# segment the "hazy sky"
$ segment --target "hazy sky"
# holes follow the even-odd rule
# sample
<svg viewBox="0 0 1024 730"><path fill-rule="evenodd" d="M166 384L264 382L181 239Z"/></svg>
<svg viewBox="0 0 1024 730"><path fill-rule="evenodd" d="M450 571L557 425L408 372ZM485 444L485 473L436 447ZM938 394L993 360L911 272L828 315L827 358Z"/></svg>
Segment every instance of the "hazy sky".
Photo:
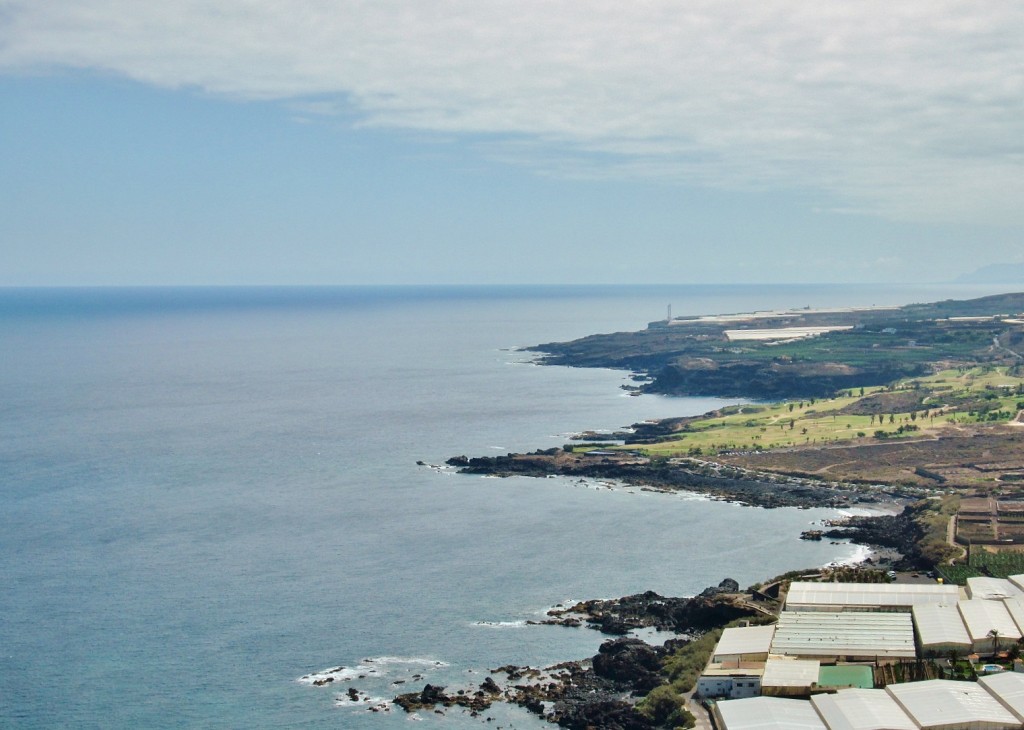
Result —
<svg viewBox="0 0 1024 730"><path fill-rule="evenodd" d="M818 2L457 0L0 0L0 285L400 283L651 283L793 281L937 281L996 262L1024 263L1024 3L917 1Z"/></svg>

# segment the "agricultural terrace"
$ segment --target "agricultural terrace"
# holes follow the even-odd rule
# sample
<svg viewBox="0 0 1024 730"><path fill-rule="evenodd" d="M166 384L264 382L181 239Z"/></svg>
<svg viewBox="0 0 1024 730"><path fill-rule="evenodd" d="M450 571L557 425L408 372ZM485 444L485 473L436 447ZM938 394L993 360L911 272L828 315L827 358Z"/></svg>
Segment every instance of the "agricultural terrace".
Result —
<svg viewBox="0 0 1024 730"><path fill-rule="evenodd" d="M976 367L945 370L930 376L903 380L889 386L853 389L832 398L732 406L685 422L678 431L655 444L631 445L619 448L640 449L652 456L713 455L723 451L749 451L856 441L875 441L932 436L961 424L1011 421L1024 407L1024 376L1005 367Z"/></svg>

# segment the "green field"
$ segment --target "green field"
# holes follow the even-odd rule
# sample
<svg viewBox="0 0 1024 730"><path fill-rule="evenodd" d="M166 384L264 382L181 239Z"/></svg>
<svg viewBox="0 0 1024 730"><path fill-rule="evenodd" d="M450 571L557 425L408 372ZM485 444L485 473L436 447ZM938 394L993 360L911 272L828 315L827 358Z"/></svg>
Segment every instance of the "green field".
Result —
<svg viewBox="0 0 1024 730"><path fill-rule="evenodd" d="M619 448L639 448L649 454L662 456L713 455L722 451L747 451L855 441L877 441L934 435L954 424L1006 420L1016 415L1019 403L1024 402L1024 377L1010 374L1007 367L977 367L969 369L946 370L930 376L901 381L892 386L854 389L838 397L730 407L689 422L679 431L659 443ZM873 414L864 413L866 400L873 396L897 398L901 394L912 394L917 404L911 409Z"/></svg>

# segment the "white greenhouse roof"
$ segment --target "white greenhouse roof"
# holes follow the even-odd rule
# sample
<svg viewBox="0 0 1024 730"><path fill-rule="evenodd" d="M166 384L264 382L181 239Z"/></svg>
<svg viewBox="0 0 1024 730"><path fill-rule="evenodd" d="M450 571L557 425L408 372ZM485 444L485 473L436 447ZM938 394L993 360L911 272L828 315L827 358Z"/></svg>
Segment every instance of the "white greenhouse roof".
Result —
<svg viewBox="0 0 1024 730"><path fill-rule="evenodd" d="M750 654L767 654L775 631L775 624L760 626L725 628L714 653L715 657Z"/></svg>
<svg viewBox="0 0 1024 730"><path fill-rule="evenodd" d="M772 646L772 653L803 656L859 656L912 658L916 656L912 618L908 613L783 611L780 616Z"/></svg>
<svg viewBox="0 0 1024 730"><path fill-rule="evenodd" d="M723 721L723 730L828 730L813 708L810 702L803 700L769 697L753 697L744 699L722 701L717 703L717 710Z"/></svg>
<svg viewBox="0 0 1024 730"><path fill-rule="evenodd" d="M786 687L807 688L818 682L820 667L820 662L816 660L802 660L780 657L770 657L765 664L762 680L762 687Z"/></svg>
<svg viewBox="0 0 1024 730"><path fill-rule="evenodd" d="M794 582L790 587L785 604L794 608L806 606L824 608L833 607L837 610L843 607L875 607L888 606L909 608L914 605L930 603L952 603L959 599L958 586L941 584L870 584Z"/></svg>
<svg viewBox="0 0 1024 730"><path fill-rule="evenodd" d="M1009 576L1008 580L1014 585L1024 591L1024 574L1017 574Z"/></svg>
<svg viewBox="0 0 1024 730"><path fill-rule="evenodd" d="M928 680L926 681L889 685L886 689L922 729L969 726L973 728L987 728L1020 727L1017 718L1004 707L980 685L974 682L945 680Z"/></svg>
<svg viewBox="0 0 1024 730"><path fill-rule="evenodd" d="M972 641L978 641L988 637L990 631L998 631L999 637L1009 640L1021 639L1021 632L1012 618L1003 602L979 599L958 602L958 607Z"/></svg>
<svg viewBox="0 0 1024 730"><path fill-rule="evenodd" d="M846 689L833 694L824 694L812 696L810 700L820 716L830 730L917 730L917 726L901 707L884 689Z"/></svg>
<svg viewBox="0 0 1024 730"><path fill-rule="evenodd" d="M955 602L954 604L931 604L914 606L912 612L913 619L923 648L940 645L955 645L967 648L971 647L971 640Z"/></svg>
<svg viewBox="0 0 1024 730"><path fill-rule="evenodd" d="M1024 596L1024 592L1009 580L990 577L971 577L967 579L966 592L969 599L999 600Z"/></svg>
<svg viewBox="0 0 1024 730"><path fill-rule="evenodd" d="M1003 601L1004 606L1020 630L1024 633L1024 598L1011 598Z"/></svg>
<svg viewBox="0 0 1024 730"><path fill-rule="evenodd" d="M978 682L1004 706L1012 712L1020 720L1024 720L1024 674L1013 672L1004 672L985 676L979 678Z"/></svg>

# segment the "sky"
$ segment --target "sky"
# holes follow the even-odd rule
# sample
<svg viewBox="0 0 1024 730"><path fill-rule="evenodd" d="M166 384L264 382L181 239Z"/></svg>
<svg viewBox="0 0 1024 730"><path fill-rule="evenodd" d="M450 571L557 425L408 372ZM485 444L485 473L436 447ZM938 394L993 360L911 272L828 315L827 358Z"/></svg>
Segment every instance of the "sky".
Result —
<svg viewBox="0 0 1024 730"><path fill-rule="evenodd" d="M524 0L0 0L0 286L403 284L624 284L945 281L985 266L1024 264L1024 3L928 0L880 1Z"/></svg>

